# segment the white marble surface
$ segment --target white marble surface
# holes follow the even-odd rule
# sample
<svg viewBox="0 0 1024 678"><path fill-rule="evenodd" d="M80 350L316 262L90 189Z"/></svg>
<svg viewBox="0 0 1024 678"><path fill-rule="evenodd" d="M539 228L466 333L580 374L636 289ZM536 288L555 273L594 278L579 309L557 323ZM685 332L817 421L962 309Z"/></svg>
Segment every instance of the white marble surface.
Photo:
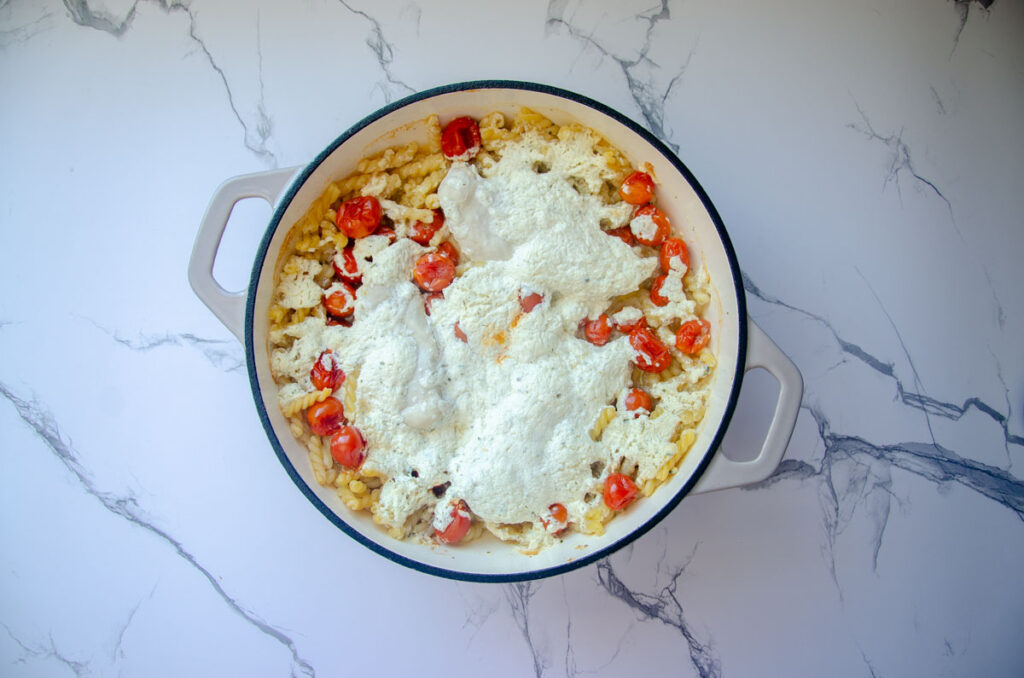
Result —
<svg viewBox="0 0 1024 678"><path fill-rule="evenodd" d="M882 2L575 2L467 3L338 1L224 3L166 0L0 1L0 464L0 674L7 676L224 675L663 676L1018 676L1024 671L1024 471L1024 301L1024 183L1024 5L1006 0ZM625 112L677 149L723 215L745 274L751 315L799 365L807 386L796 432L777 475L756 487L689 497L655 530L609 559L561 577L520 585L467 584L438 579L392 564L348 539L312 508L286 476L260 428L237 342L191 293L184 271L198 224L215 186L232 175L303 163L364 114L412 92L455 81L496 77L537 81L577 91ZM216 270L229 287L242 286L270 207L243 203L231 225ZM725 449L740 458L756 445L774 394L770 382L748 379Z"/></svg>

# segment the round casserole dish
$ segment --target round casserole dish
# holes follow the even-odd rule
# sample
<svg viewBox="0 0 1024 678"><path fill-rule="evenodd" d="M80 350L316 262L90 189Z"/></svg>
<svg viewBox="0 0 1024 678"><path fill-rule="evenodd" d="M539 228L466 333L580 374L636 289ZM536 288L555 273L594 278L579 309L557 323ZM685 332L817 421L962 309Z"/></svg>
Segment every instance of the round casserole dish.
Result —
<svg viewBox="0 0 1024 678"><path fill-rule="evenodd" d="M554 575L589 564L638 538L665 516L687 495L757 482L769 476L779 464L793 429L802 393L802 380L794 365L747 316L741 274L733 249L718 213L696 179L670 149L639 125L604 105L570 92L538 84L504 81L482 81L450 85L417 93L369 115L335 140L307 166L236 177L218 187L199 229L189 267L189 279L196 294L243 343L254 401L272 447L294 483L329 521L360 543L401 564L439 576L472 581L518 581ZM692 264L707 268L713 293L704 317L712 324L712 346L718 360L708 405L697 439L675 474L651 496L641 499L615 517L600 537L575 532L535 555L527 555L489 536L456 546L395 540L373 523L369 513L348 510L334 491L315 482L305 447L293 437L280 410L267 349L268 315L277 261L288 231L331 181L351 172L362 157L413 139L418 122L435 113L444 122L458 116L480 117L495 110L511 115L526 106L560 124L573 120L598 132L635 164L650 162L658 179L659 206L666 212L676 231L690 246ZM760 453L752 462L734 462L718 452L739 394L744 371L764 367L778 379L781 386L773 420ZM212 278L213 261L234 203L249 197L261 197L276 207L254 259L248 290L228 293Z"/></svg>

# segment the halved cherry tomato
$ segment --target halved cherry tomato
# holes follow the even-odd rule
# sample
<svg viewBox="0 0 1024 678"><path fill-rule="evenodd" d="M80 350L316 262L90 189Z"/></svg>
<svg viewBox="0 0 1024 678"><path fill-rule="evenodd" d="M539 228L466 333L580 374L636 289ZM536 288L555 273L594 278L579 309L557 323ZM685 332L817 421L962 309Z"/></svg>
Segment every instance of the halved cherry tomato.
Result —
<svg viewBox="0 0 1024 678"><path fill-rule="evenodd" d="M458 321L454 325L454 333L456 337L464 343L468 343L468 338L464 331L460 327Z"/></svg>
<svg viewBox="0 0 1024 678"><path fill-rule="evenodd" d="M652 400L649 394L644 390L637 388L633 388L627 394L624 400L625 407L628 411L645 410L648 412L652 412ZM638 412L635 416L640 416Z"/></svg>
<svg viewBox="0 0 1024 678"><path fill-rule="evenodd" d="M441 148L444 155L448 158L469 161L479 152L481 145L481 138L478 124L475 120L467 116L454 119L445 126L441 135Z"/></svg>
<svg viewBox="0 0 1024 678"><path fill-rule="evenodd" d="M426 315L430 316L433 303L439 299L443 299L444 297L443 293L439 292L433 292L424 296L424 304Z"/></svg>
<svg viewBox="0 0 1024 678"><path fill-rule="evenodd" d="M417 221L409 230L409 238L422 245L428 245L430 241L438 230L442 228L444 224L444 216L442 210L436 208L433 212L433 220L430 222Z"/></svg>
<svg viewBox="0 0 1024 678"><path fill-rule="evenodd" d="M417 284L424 290L430 292L437 292L448 286L455 279L455 265L447 256L434 252L422 255L417 261L413 271L413 276Z"/></svg>
<svg viewBox="0 0 1024 678"><path fill-rule="evenodd" d="M684 267L689 267L689 254L688 249L684 241L678 238L666 238L662 244L659 258L662 270L666 273L670 272L671 260L676 259L680 260Z"/></svg>
<svg viewBox="0 0 1024 678"><path fill-rule="evenodd" d="M695 354L699 352L709 343L710 337L710 323L703 319L694 319L682 323L676 334L675 342L677 347L681 352L689 354Z"/></svg>
<svg viewBox="0 0 1024 678"><path fill-rule="evenodd" d="M642 370L653 373L660 372L669 367L672 358L668 348L662 342L646 325L635 327L629 334L629 341L635 352L634 363Z"/></svg>
<svg viewBox="0 0 1024 678"><path fill-rule="evenodd" d="M560 503L555 503L549 506L549 514L545 517L541 517L541 523L547 529L552 523L556 526L562 526L568 521L568 513L566 507Z"/></svg>
<svg viewBox="0 0 1024 678"><path fill-rule="evenodd" d="M362 275L358 267L352 248L345 248L336 254L332 261L332 266L335 272L340 279L351 285L355 285L361 283Z"/></svg>
<svg viewBox="0 0 1024 678"><path fill-rule="evenodd" d="M332 293L324 299L324 305L329 314L335 317L342 318L347 317L353 314L356 294L352 287L345 283L335 283L343 288Z"/></svg>
<svg viewBox="0 0 1024 678"><path fill-rule="evenodd" d="M637 497L638 489L634 481L629 477L620 473L612 473L606 479L603 494L604 503L613 510L621 510L630 504Z"/></svg>
<svg viewBox="0 0 1024 678"><path fill-rule="evenodd" d="M649 217L655 227L654 232L648 232L644 229L633 228L631 221L631 229L638 242L653 247L660 246L671 231L671 224L664 212L652 205L645 205L636 211L633 216L634 220L644 217Z"/></svg>
<svg viewBox="0 0 1024 678"><path fill-rule="evenodd" d="M311 381L314 387L321 390L325 388L337 389L344 383L346 376L344 372L340 367L335 359L331 350L327 349L322 352L312 367L310 375Z"/></svg>
<svg viewBox="0 0 1024 678"><path fill-rule="evenodd" d="M348 469L355 469L361 466L366 457L365 450L365 441L360 431L355 426L343 425L331 435L330 446L331 455L336 462Z"/></svg>
<svg viewBox="0 0 1024 678"><path fill-rule="evenodd" d="M458 266L460 259L460 254L454 245L449 241L444 241L437 246L437 253L448 257L454 265Z"/></svg>
<svg viewBox="0 0 1024 678"><path fill-rule="evenodd" d="M435 529L435 535L438 541L447 544L453 544L462 540L468 532L472 521L468 506L465 501L460 499L452 505L451 512L451 522L442 530Z"/></svg>
<svg viewBox="0 0 1024 678"><path fill-rule="evenodd" d="M382 210L379 202L375 196L359 196L346 201L341 205L337 212L336 224L341 231L351 238L361 238L372 234L380 224L382 216Z"/></svg>
<svg viewBox="0 0 1024 678"><path fill-rule="evenodd" d="M629 225L605 231L608 235L614 236L620 238L626 245L633 246L634 244L634 238Z"/></svg>
<svg viewBox="0 0 1024 678"><path fill-rule="evenodd" d="M519 302L524 313L529 313L538 305L543 302L543 296L539 293L534 292L524 296L519 296Z"/></svg>
<svg viewBox="0 0 1024 678"><path fill-rule="evenodd" d="M321 402L315 403L307 410L307 420L314 435L327 436L333 434L346 422L342 403L337 398L329 397Z"/></svg>
<svg viewBox="0 0 1024 678"><path fill-rule="evenodd" d="M663 274L657 277L651 287L649 296L653 303L658 306L664 306L668 304L670 300L668 298L661 294L661 290L668 276Z"/></svg>
<svg viewBox="0 0 1024 678"><path fill-rule="evenodd" d="M635 171L624 179L619 189L619 193L622 199L629 204L640 205L650 202L654 193L654 183L653 179L649 174L639 171Z"/></svg>
<svg viewBox="0 0 1024 678"><path fill-rule="evenodd" d="M602 314L596 319L586 319L583 324L584 335L589 342L595 345L601 346L607 343L611 335L612 328L608 318L607 314Z"/></svg>

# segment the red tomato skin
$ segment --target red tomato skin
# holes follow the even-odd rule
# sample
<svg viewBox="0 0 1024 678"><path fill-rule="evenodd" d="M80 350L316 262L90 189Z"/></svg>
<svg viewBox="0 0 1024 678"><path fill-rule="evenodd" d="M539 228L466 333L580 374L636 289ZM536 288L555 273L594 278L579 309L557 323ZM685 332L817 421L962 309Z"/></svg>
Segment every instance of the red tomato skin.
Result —
<svg viewBox="0 0 1024 678"><path fill-rule="evenodd" d="M389 244L393 244L397 239L397 235L393 227L381 225L376 230L374 233L375 235L387 237L389 241Z"/></svg>
<svg viewBox="0 0 1024 678"><path fill-rule="evenodd" d="M686 354L695 354L700 352L709 343L710 337L710 323L703 319L695 319L683 323L677 331L675 341L677 349Z"/></svg>
<svg viewBox="0 0 1024 678"><path fill-rule="evenodd" d="M337 398L329 397L323 401L314 404L307 410L307 420L313 433L320 436L329 436L339 429L345 421L344 409L341 402Z"/></svg>
<svg viewBox="0 0 1024 678"><path fill-rule="evenodd" d="M444 530L439 530L435 528L435 536L441 543L448 544L455 544L462 540L468 532L472 521L468 506L464 500L458 500L452 507L451 514L452 520Z"/></svg>
<svg viewBox="0 0 1024 678"><path fill-rule="evenodd" d="M436 252L432 252L423 255L418 259L413 271L413 276L418 286L422 289L429 292L437 292L443 290L455 279L455 264L447 257Z"/></svg>
<svg viewBox="0 0 1024 678"><path fill-rule="evenodd" d="M625 406L628 411L646 410L648 412L652 412L652 400L649 394L644 390L637 388L633 388L627 394L625 398ZM636 416L640 416L638 412Z"/></svg>
<svg viewBox="0 0 1024 678"><path fill-rule="evenodd" d="M633 233L628 225L606 231L606 234L620 238L626 245L633 246L635 243Z"/></svg>
<svg viewBox="0 0 1024 678"><path fill-rule="evenodd" d="M314 364L310 374L310 378L314 387L320 390L326 388L330 388L335 391L344 383L346 376L344 372L338 365L330 349L326 349L320 355Z"/></svg>
<svg viewBox="0 0 1024 678"><path fill-rule="evenodd" d="M602 314L596 319L586 319L583 324L584 335L587 340L594 345L601 346L607 343L610 338L612 329L611 324L608 318L607 314Z"/></svg>
<svg viewBox="0 0 1024 678"><path fill-rule="evenodd" d="M555 503L549 506L549 515L541 518L541 523L546 530L553 525L557 527L561 527L560 531L565 529L568 518L568 513L566 507L560 503Z"/></svg>
<svg viewBox="0 0 1024 678"><path fill-rule="evenodd" d="M449 258L455 266L458 266L460 259L460 255L456 247L449 241L444 241L437 246L437 253Z"/></svg>
<svg viewBox="0 0 1024 678"><path fill-rule="evenodd" d="M654 190L654 182L652 177L645 172L635 171L624 179L619 189L619 195L625 202L635 205L642 205L649 202L653 198Z"/></svg>
<svg viewBox="0 0 1024 678"><path fill-rule="evenodd" d="M631 503L636 497L638 493L638 488L632 479L625 475L620 473L612 473L606 479L603 494L604 504L613 510L622 510Z"/></svg>
<svg viewBox="0 0 1024 678"><path fill-rule="evenodd" d="M662 270L666 273L670 272L670 261L674 258L679 258L686 267L689 267L690 259L688 249L684 241L678 238L666 238L662 244L659 259Z"/></svg>
<svg viewBox="0 0 1024 678"><path fill-rule="evenodd" d="M468 343L468 338L464 331L461 328L457 320L454 326L454 333L457 338L464 343Z"/></svg>
<svg viewBox="0 0 1024 678"><path fill-rule="evenodd" d="M521 307L524 313L529 313L538 305L543 302L543 296L538 293L531 293L525 296L520 296L519 301Z"/></svg>
<svg viewBox="0 0 1024 678"><path fill-rule="evenodd" d="M653 303L658 306L664 306L669 303L669 299L661 294L661 289L667 278L667 275L662 275L657 277L651 287L649 296L652 302Z"/></svg>
<svg viewBox="0 0 1024 678"><path fill-rule="evenodd" d="M359 468L362 464L366 457L365 450L365 441L358 428L348 425L343 425L331 435L330 448L332 457L337 463L350 470Z"/></svg>
<svg viewBox="0 0 1024 678"><path fill-rule="evenodd" d="M422 245L428 245L431 240L438 230L442 228L444 224L444 216L442 210L436 208L433 212L434 216L431 223L417 221L410 229L408 237L414 241Z"/></svg>
<svg viewBox="0 0 1024 678"><path fill-rule="evenodd" d="M464 116L454 119L445 126L441 135L441 146L443 154L450 159L465 160L470 160L479 152L481 144L481 138L478 124L472 117Z"/></svg>
<svg viewBox="0 0 1024 678"><path fill-rule="evenodd" d="M326 309L331 316L338 318L343 318L351 316L354 312L354 303L356 296L356 292L352 287L345 283L336 283L343 286L345 290L335 292L325 298L324 303Z"/></svg>
<svg viewBox="0 0 1024 678"><path fill-rule="evenodd" d="M661 372L671 364L671 354L668 349L661 341L647 326L643 325L635 328L629 335L629 342L637 354L634 358L634 363L642 370L649 372Z"/></svg>
<svg viewBox="0 0 1024 678"><path fill-rule="evenodd" d="M649 216L657 228L653 237L644 237L633 231L635 238L642 244L653 247L657 247L661 245L671 231L671 224L664 212L652 205L645 205L636 211L633 216L634 219L638 217Z"/></svg>
<svg viewBox="0 0 1024 678"><path fill-rule="evenodd" d="M623 333L628 334L638 327L642 326L646 327L647 325L646 317L642 316L639 319L631 323L616 323L616 329Z"/></svg>
<svg viewBox="0 0 1024 678"><path fill-rule="evenodd" d="M424 302L425 312L428 317L431 313L432 306L435 301L439 299L443 299L444 297L443 293L439 292L432 292L424 296Z"/></svg>
<svg viewBox="0 0 1024 678"><path fill-rule="evenodd" d="M332 266L337 276L343 281L351 285L357 285L361 283L362 275L358 268L358 264L351 248L345 248L339 253L343 263L339 267L337 254L332 261Z"/></svg>
<svg viewBox="0 0 1024 678"><path fill-rule="evenodd" d="M382 216L382 211L379 201L374 196L359 196L344 202L338 209L336 221L338 228L350 238L361 238L372 234L380 224Z"/></svg>

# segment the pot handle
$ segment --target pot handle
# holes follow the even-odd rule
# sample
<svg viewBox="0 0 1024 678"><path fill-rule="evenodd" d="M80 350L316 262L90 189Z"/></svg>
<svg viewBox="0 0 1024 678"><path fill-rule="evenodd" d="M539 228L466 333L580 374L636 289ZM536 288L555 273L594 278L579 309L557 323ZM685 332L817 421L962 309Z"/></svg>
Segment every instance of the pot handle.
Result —
<svg viewBox="0 0 1024 678"><path fill-rule="evenodd" d="M218 187L210 202L197 233L188 267L188 279L195 294L240 341L244 341L244 322L246 291L228 292L213 278L213 265L228 221L235 204L243 199L257 197L273 205L298 168L293 167L238 176L227 180Z"/></svg>
<svg viewBox="0 0 1024 678"><path fill-rule="evenodd" d="M748 342L745 372L755 368L764 368L776 378L781 386L774 415L759 455L751 461L739 462L728 459L720 450L715 455L701 478L690 492L699 493L752 484L768 478L775 470L781 461L794 429L802 399L803 381L798 368L752 320L748 320Z"/></svg>

